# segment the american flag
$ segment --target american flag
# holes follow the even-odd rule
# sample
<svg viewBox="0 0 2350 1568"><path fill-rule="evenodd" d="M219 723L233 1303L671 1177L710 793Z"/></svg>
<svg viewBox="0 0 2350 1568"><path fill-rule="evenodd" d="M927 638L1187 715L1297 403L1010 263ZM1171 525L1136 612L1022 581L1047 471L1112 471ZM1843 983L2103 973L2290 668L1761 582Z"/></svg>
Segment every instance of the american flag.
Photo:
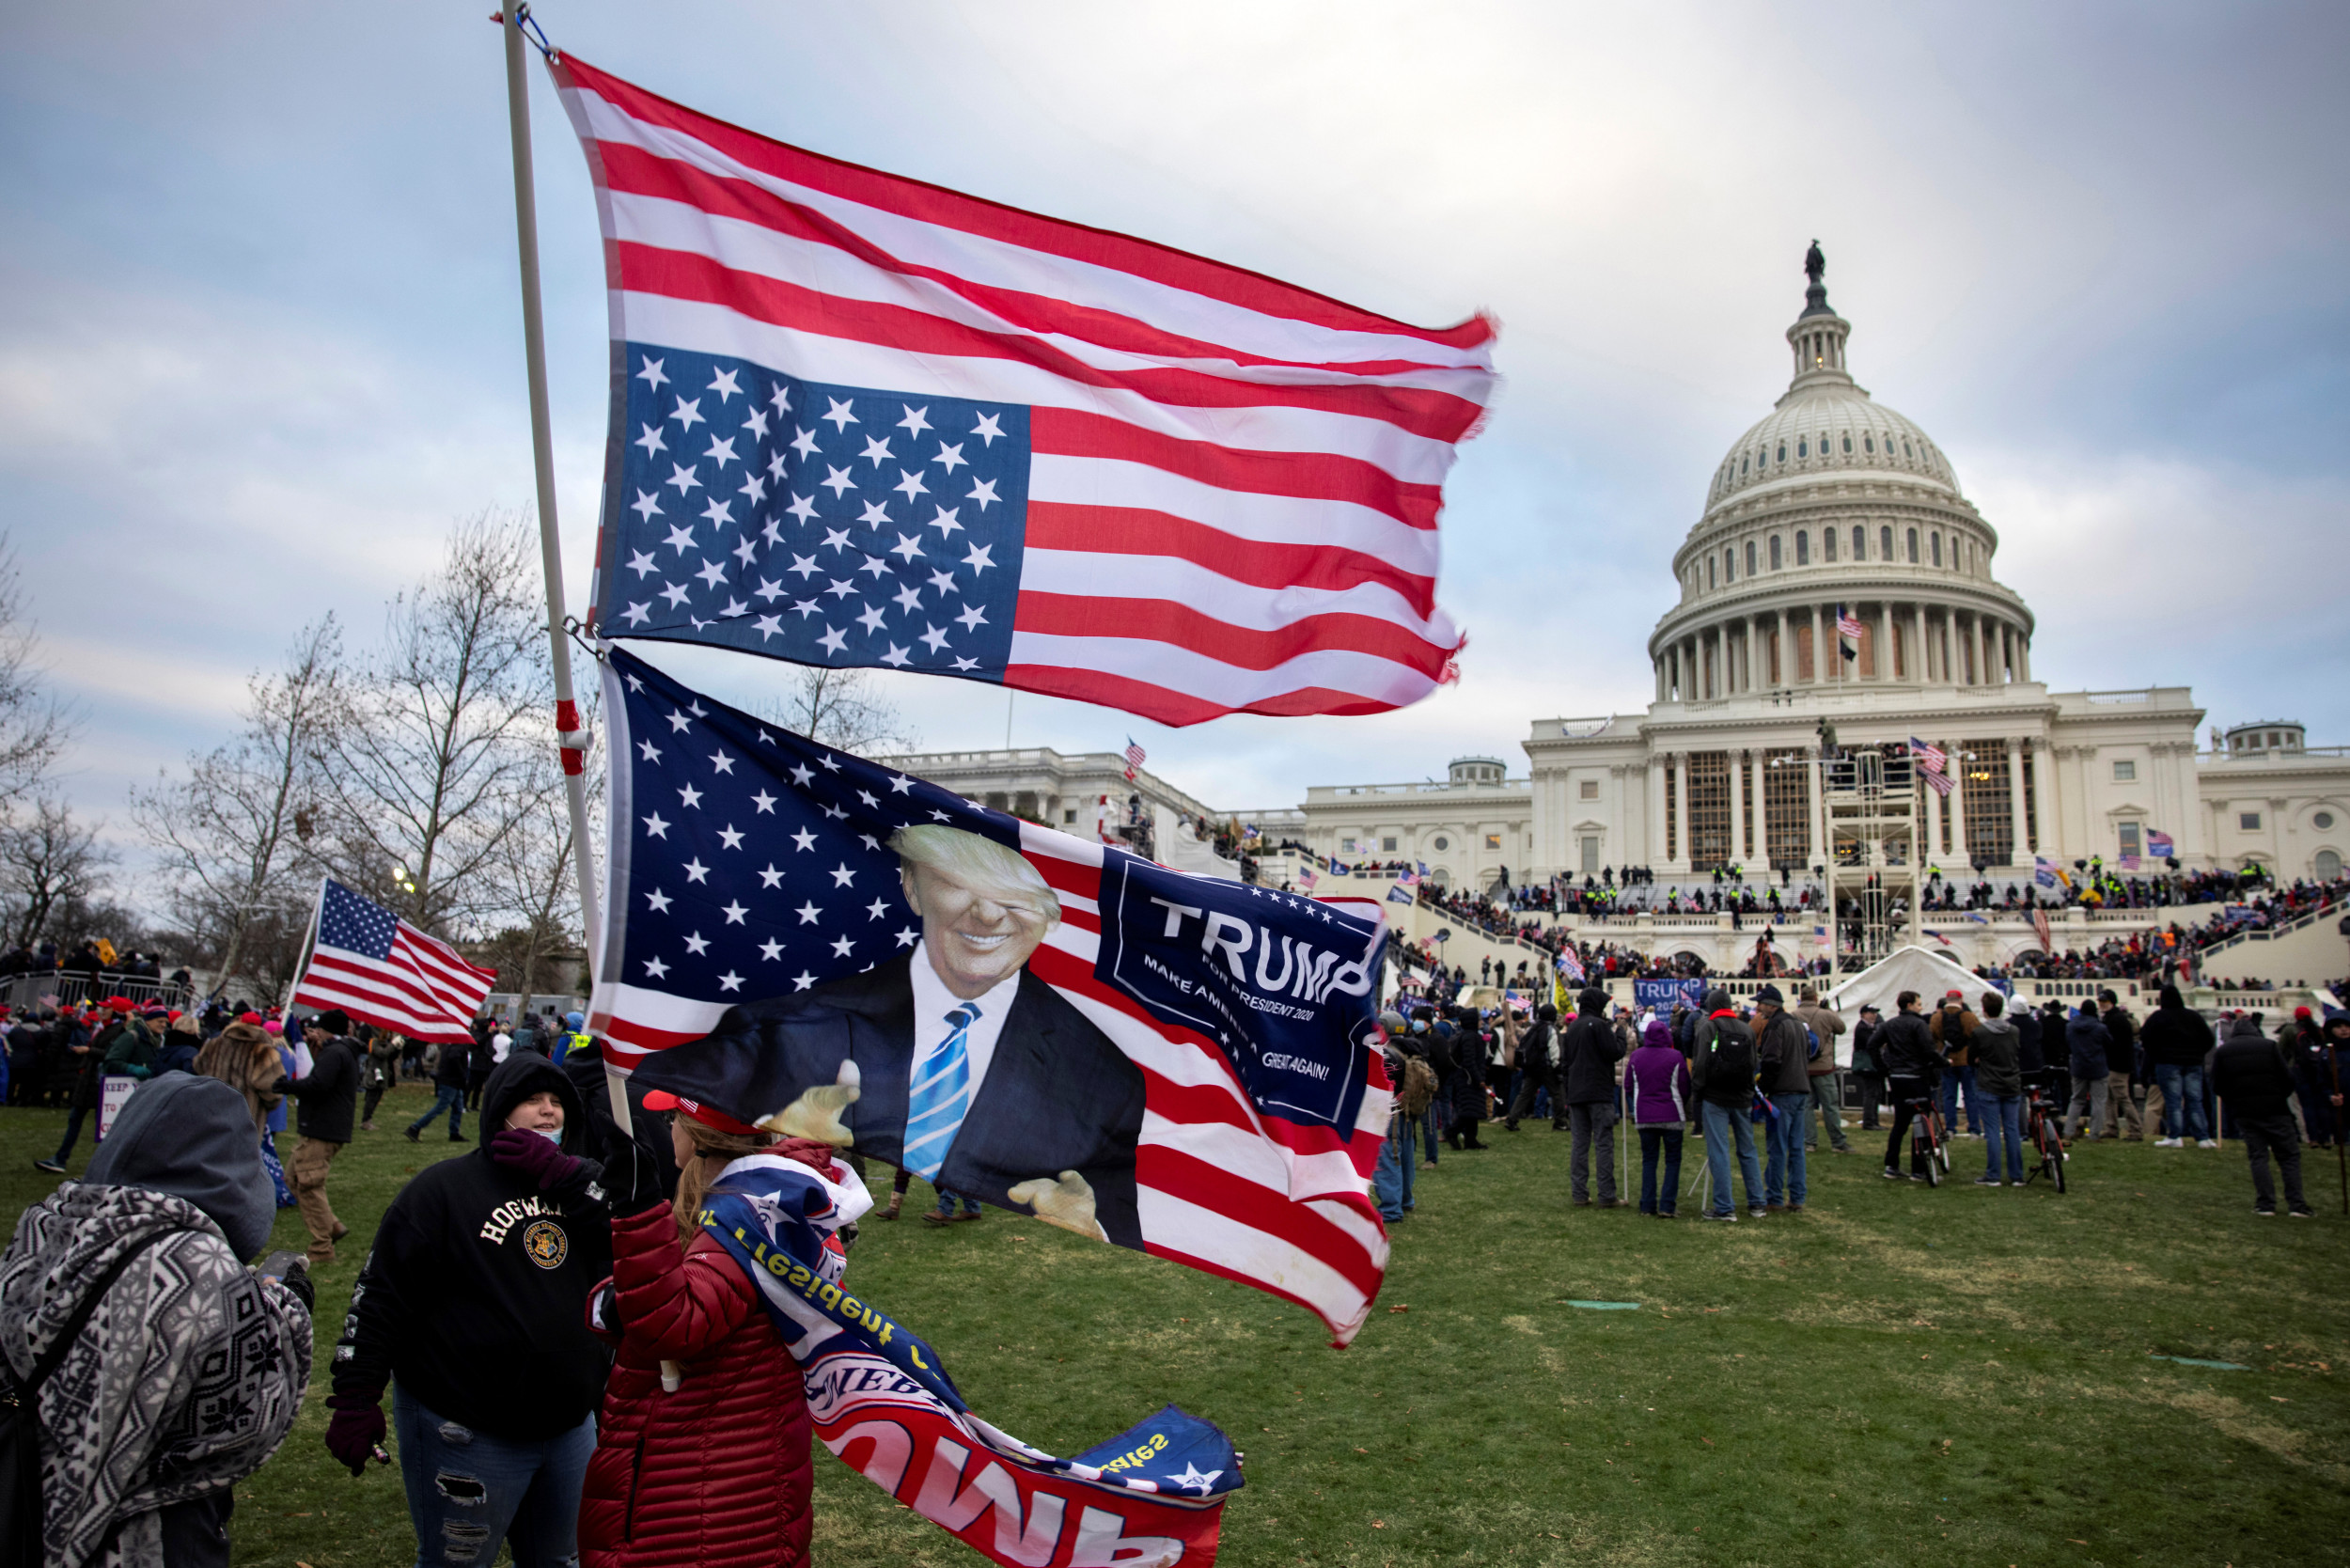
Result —
<svg viewBox="0 0 2350 1568"><path fill-rule="evenodd" d="M1856 659L1863 629L1860 621L1846 605L1840 604L1837 610L1836 624L1841 656L1848 660Z"/></svg>
<svg viewBox="0 0 2350 1568"><path fill-rule="evenodd" d="M1578 954L1571 943L1561 947L1557 961L1557 966L1560 974L1575 986L1580 986L1586 981L1586 971Z"/></svg>
<svg viewBox="0 0 2350 1568"><path fill-rule="evenodd" d="M606 635L707 643L809 664L930 670L1100 703L1181 726L1234 712L1362 714L1412 703L1449 678L1463 635L1435 602L1442 480L1493 389L1491 321L1418 329L1238 268L811 154L680 106L564 55L549 62L588 158L606 247L614 374L594 623Z"/></svg>
<svg viewBox="0 0 2350 1568"><path fill-rule="evenodd" d="M607 1040L614 1065L630 1072L653 1052L707 1035L729 1005L811 989L916 948L922 925L904 899L891 833L910 823L947 823L1017 847L1058 895L1063 917L1027 964L1142 1070L1147 1105L1136 1167L1144 1243L1152 1253L1258 1285L1317 1311L1343 1341L1359 1328L1380 1282L1387 1245L1366 1190L1386 1126L1388 1093L1377 1051L1365 1048L1357 1072L1333 1059L1323 1064L1345 1114L1328 1121L1295 1119L1250 1093L1229 1048L1154 1014L1096 965L1123 937L1103 904L1150 864L1121 851L989 810L930 782L831 749L697 694L624 651L609 651L603 676L609 743L607 921L588 1027ZM1382 939L1374 905L1334 904L1235 883L1189 878L1183 903L1244 911L1252 921L1305 926L1353 951Z"/></svg>
<svg viewBox="0 0 2350 1568"><path fill-rule="evenodd" d="M470 1026L495 981L497 972L467 963L450 946L419 931L393 912L325 878L316 913L314 949L293 996L293 1004L321 1010L340 1009L357 1020L375 1024L422 1043L458 1043L471 1040Z"/></svg>
<svg viewBox="0 0 2350 1568"><path fill-rule="evenodd" d="M1147 758L1144 749L1129 736L1123 754L1126 763L1125 777L1130 782L1135 780L1137 769L1141 767Z"/></svg>
<svg viewBox="0 0 2350 1568"><path fill-rule="evenodd" d="M1910 752L1926 782L1942 797L1946 798L1951 793L1953 782L1947 774L1948 756L1945 750L1923 742L1912 735L1908 744Z"/></svg>

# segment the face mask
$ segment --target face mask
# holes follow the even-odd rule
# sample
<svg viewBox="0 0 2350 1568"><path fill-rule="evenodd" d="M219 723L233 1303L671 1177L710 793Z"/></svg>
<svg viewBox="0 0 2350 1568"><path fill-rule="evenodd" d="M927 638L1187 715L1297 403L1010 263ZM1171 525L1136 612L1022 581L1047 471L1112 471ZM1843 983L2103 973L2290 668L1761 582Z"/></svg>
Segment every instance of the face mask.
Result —
<svg viewBox="0 0 2350 1568"><path fill-rule="evenodd" d="M559 1130L551 1131L541 1128L533 1128L528 1130L535 1132L549 1141L559 1145L561 1138L561 1134Z"/></svg>

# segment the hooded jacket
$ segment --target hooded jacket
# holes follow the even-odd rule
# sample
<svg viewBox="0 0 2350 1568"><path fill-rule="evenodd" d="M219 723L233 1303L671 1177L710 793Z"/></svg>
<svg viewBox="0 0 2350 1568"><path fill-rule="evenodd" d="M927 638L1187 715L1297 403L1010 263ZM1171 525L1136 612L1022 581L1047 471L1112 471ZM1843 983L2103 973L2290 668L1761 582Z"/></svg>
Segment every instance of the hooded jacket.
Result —
<svg viewBox="0 0 2350 1568"><path fill-rule="evenodd" d="M141 1249L108 1290L38 1401L43 1466L71 1483L43 1487L43 1522L51 1561L93 1562L111 1536L123 1564L163 1563L162 1510L218 1495L260 1466L291 1429L308 1375L313 1334L308 1308L299 1294L243 1266L266 1244L274 1215L274 1194L242 1096L216 1080L174 1073L135 1088L82 1183L68 1183L23 1214L0 1267L0 1349L20 1379L55 1345L92 1281L133 1247Z"/></svg>
<svg viewBox="0 0 2350 1568"><path fill-rule="evenodd" d="M1652 1021L1643 1031L1643 1043L1627 1059L1626 1081L1633 1102L1633 1119L1637 1126L1681 1126L1688 1121L1695 1104L1694 1083L1685 1058L1672 1043L1669 1026L1662 1021Z"/></svg>
<svg viewBox="0 0 2350 1568"><path fill-rule="evenodd" d="M1565 1101L1571 1105L1612 1103L1618 1090L1614 1064L1625 1055L1622 1042L1601 1012L1606 1004L1606 993L1588 989L1578 998L1576 1018L1563 1031L1561 1044Z"/></svg>
<svg viewBox="0 0 2350 1568"><path fill-rule="evenodd" d="M2139 1036L2149 1067L2167 1065L2179 1068L2199 1067L2217 1043L2212 1028L2200 1012L2186 1007L2177 987L2166 985L2161 989L2159 1005L2140 1027Z"/></svg>
<svg viewBox="0 0 2350 1568"><path fill-rule="evenodd" d="M2092 1009L2085 1009L2080 1014L2069 1020L2066 1027L2066 1040L2069 1053L2071 1076L2077 1082L2105 1076L2108 1071L2108 1053L2111 1043L2109 1033Z"/></svg>
<svg viewBox="0 0 2350 1568"><path fill-rule="evenodd" d="M2004 1016L1981 1018L1970 1040L1977 1088L1983 1095L1993 1097L2020 1097L2023 1091L2018 1025Z"/></svg>
<svg viewBox="0 0 2350 1568"><path fill-rule="evenodd" d="M611 1249L606 1209L587 1185L600 1168L587 1161L570 1186L541 1193L526 1177L495 1162L489 1146L517 1105L533 1094L552 1090L565 1106L563 1151L578 1155L588 1140L587 1115L570 1079L542 1055L515 1052L493 1073L483 1093L480 1146L422 1170L401 1189L384 1216L352 1294L332 1375L336 1393L377 1397L391 1379L437 1416L500 1437L530 1442L572 1430L595 1408L603 1389L608 1357L586 1325L585 1304L595 1284L609 1272Z"/></svg>
<svg viewBox="0 0 2350 1568"><path fill-rule="evenodd" d="M1783 1009L1765 1019L1758 1008L1754 1027L1764 1092L1771 1095L1810 1093L1810 1049L1813 1039L1803 1018ZM1828 1055L1824 1042L1822 1056Z"/></svg>
<svg viewBox="0 0 2350 1568"><path fill-rule="evenodd" d="M1743 1112L1751 1105L1754 1089L1754 1072L1760 1065L1750 1027L1736 1015L1727 992L1717 987L1708 993L1704 1000L1707 1014L1695 1026L1692 1076L1702 1100ZM1742 1072L1724 1063L1725 1046L1731 1056L1742 1056L1747 1065Z"/></svg>
<svg viewBox="0 0 2350 1568"><path fill-rule="evenodd" d="M2290 1103L2295 1090L2292 1074L2280 1047L2263 1034L2257 1022L2248 1016L2235 1020L2226 1039L2213 1052L2210 1060L2212 1089L2232 1115L2248 1119L2290 1118Z"/></svg>
<svg viewBox="0 0 2350 1568"><path fill-rule="evenodd" d="M349 1037L334 1036L315 1054L311 1072L289 1085L289 1092L300 1107L299 1131L303 1137L341 1144L352 1142L356 1116L356 1104L363 1075L359 1047Z"/></svg>

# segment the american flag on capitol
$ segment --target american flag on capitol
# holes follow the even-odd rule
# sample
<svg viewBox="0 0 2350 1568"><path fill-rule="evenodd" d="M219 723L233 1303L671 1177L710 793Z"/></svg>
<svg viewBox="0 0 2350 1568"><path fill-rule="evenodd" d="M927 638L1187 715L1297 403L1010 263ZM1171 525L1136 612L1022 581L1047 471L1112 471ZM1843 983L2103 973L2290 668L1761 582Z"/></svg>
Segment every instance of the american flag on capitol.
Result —
<svg viewBox="0 0 2350 1568"><path fill-rule="evenodd" d="M470 964L446 944L427 934L378 904L328 879L322 879L312 952L293 996L293 1005L337 1010L423 1043L458 1043L471 1040L470 1026L495 981L496 971Z"/></svg>
<svg viewBox="0 0 2350 1568"><path fill-rule="evenodd" d="M1856 660L1863 629L1862 624L1847 606L1840 604L1837 610L1836 626L1841 655L1847 660Z"/></svg>
<svg viewBox="0 0 2350 1568"><path fill-rule="evenodd" d="M1263 276L1133 238L1037 215L788 147L662 99L565 55L549 63L588 159L605 243L614 367L594 624L603 635L704 643L807 664L927 670L1099 703L1180 726L1229 713L1368 713L1413 703L1450 678L1463 635L1435 601L1442 480L1493 390L1490 321L1418 329Z"/></svg>
<svg viewBox="0 0 2350 1568"><path fill-rule="evenodd" d="M1909 749L1926 781L1939 796L1947 798L1952 791L1953 782L1947 774L1948 755L1944 749L1921 741L1913 735L1909 742Z"/></svg>
<svg viewBox="0 0 2350 1568"><path fill-rule="evenodd" d="M925 923L907 902L891 835L907 826L949 825L1016 850L1058 899L1059 921L1027 960L1026 973L1049 985L1140 1071L1145 1100L1133 1168L1143 1250L1283 1295L1320 1314L1342 1342L1360 1328L1381 1279L1388 1246L1366 1190L1387 1123L1389 1098L1370 995L1386 933L1368 902L1329 902L1167 870L1122 851L989 810L938 786L822 745L697 694L623 650L607 651L603 686L609 743L607 916L589 1021L617 1066L631 1073L658 1052L712 1035L731 1005L809 991L920 950Z"/></svg>
<svg viewBox="0 0 2350 1568"><path fill-rule="evenodd" d="M1126 764L1125 776L1129 782L1136 780L1137 771L1146 760L1146 752L1129 736L1123 754Z"/></svg>

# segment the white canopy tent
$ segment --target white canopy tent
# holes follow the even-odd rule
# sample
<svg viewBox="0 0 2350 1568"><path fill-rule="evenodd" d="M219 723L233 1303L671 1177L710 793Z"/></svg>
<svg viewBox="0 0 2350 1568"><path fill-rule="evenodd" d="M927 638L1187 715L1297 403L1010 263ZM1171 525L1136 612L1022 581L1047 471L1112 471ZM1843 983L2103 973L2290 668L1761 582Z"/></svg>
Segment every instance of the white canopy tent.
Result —
<svg viewBox="0 0 2350 1568"><path fill-rule="evenodd" d="M1851 1020L1862 1007L1873 1004L1888 1018L1896 1011L1896 997L1904 991L1915 991L1930 1010L1953 987L1961 991L1970 1010L1977 1009L1982 991L1998 988L1943 955L1911 944L1902 948L1825 993L1825 1004ZM1839 1069L1850 1069L1852 1034L1838 1036L1837 1054Z"/></svg>

